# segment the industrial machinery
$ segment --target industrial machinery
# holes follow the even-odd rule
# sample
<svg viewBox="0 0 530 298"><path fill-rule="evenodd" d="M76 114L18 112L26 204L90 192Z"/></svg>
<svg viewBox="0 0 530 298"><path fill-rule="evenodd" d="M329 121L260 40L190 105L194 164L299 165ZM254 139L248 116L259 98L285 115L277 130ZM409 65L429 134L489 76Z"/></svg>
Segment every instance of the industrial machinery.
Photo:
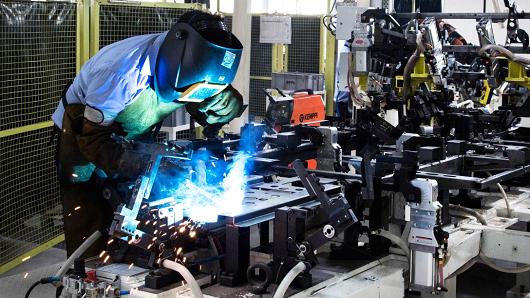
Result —
<svg viewBox="0 0 530 298"><path fill-rule="evenodd" d="M345 40L347 64L339 61L338 79L347 95L347 107L332 117L324 117L324 105L320 95L288 95L279 90L279 97L268 95L271 102L264 123L247 123L239 135L227 134L222 138L189 140L165 144L168 149L152 153L149 167L135 182L108 188L109 200L117 202L114 220L108 231L108 248L93 259L77 260L71 273L53 277L50 281L63 286L62 297L174 297L250 297L257 295L268 297L424 297L455 297L456 276L479 260L499 271L523 274L529 270L530 224L530 141L529 60L515 54L527 51L528 37L516 20L530 18L511 1L504 1L510 13L445 14L441 13L388 13L385 9L361 7L349 2L337 4L336 38ZM476 19L480 46L467 45L444 20L453 18ZM507 27L509 42L505 47L496 45L491 26L501 19L514 23ZM529 288L522 277L506 297L525 297ZM331 23L335 16L325 18L326 27L332 31ZM314 168L307 164L312 160L316 161Z"/></svg>

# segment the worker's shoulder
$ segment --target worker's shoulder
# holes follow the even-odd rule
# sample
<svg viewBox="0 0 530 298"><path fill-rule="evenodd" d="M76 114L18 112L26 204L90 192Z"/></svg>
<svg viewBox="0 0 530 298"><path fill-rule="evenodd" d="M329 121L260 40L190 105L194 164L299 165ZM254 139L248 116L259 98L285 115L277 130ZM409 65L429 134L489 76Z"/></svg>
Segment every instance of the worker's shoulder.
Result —
<svg viewBox="0 0 530 298"><path fill-rule="evenodd" d="M124 75L128 72L136 68L142 67L149 49L153 42L161 33L153 34L134 36L108 45L104 47L93 57L89 60L89 68L93 71L99 71L103 70L108 72L112 72L118 75Z"/></svg>

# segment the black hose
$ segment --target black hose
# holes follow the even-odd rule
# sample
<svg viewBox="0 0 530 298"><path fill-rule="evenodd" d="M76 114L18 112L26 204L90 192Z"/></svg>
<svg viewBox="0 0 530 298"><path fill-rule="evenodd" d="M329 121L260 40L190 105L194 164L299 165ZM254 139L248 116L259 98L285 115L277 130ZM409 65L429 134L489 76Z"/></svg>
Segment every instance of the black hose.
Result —
<svg viewBox="0 0 530 298"><path fill-rule="evenodd" d="M34 288L40 284L41 284L41 283L40 279L39 281L35 282L28 290L25 295L25 298L29 298L30 294Z"/></svg>
<svg viewBox="0 0 530 298"><path fill-rule="evenodd" d="M56 288L56 293L55 297L58 298L60 297L64 288L64 287L65 286L61 285L60 286Z"/></svg>
<svg viewBox="0 0 530 298"><path fill-rule="evenodd" d="M35 287L40 284L47 284L60 281L60 278L59 278L55 276L48 276L50 277L45 277L36 282L30 287L26 293L25 298L29 298L29 296ZM62 287L61 290L62 292ZM59 293L60 295L60 292Z"/></svg>

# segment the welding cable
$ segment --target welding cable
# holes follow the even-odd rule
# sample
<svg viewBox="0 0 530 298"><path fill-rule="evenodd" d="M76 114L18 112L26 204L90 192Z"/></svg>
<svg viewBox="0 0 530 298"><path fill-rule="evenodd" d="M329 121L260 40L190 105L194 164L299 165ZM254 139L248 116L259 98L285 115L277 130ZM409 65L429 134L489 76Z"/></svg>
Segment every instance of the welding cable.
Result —
<svg viewBox="0 0 530 298"><path fill-rule="evenodd" d="M403 100L406 101L408 97L410 87L411 74L414 68L416 63L422 54L425 50L425 46L423 45L422 38L422 34L418 32L416 36L416 42L417 46L414 52L409 58L407 63L405 66L403 74Z"/></svg>
<svg viewBox="0 0 530 298"><path fill-rule="evenodd" d="M61 277L67 272L70 267L74 262L74 260L80 257L88 248L94 244L96 240L98 240L101 236L102 235L100 231L96 231L84 241L72 254L61 267L56 273L55 276L60 277Z"/></svg>
<svg viewBox="0 0 530 298"><path fill-rule="evenodd" d="M478 212L470 208L468 208L458 205L450 204L449 206L450 210L451 210L464 213L470 215L474 217L483 225L487 226L487 223L485 218Z"/></svg>
<svg viewBox="0 0 530 298"><path fill-rule="evenodd" d="M30 295L34 288L41 284L46 284L60 281L60 279L61 278L52 276L53 277L46 277L42 278L38 281L31 285L31 286L27 291L25 295L25 298L29 298Z"/></svg>
<svg viewBox="0 0 530 298"><path fill-rule="evenodd" d="M504 189L500 183L496 183L496 185L500 192L501 193L506 205L507 211L507 217L510 218L512 217L512 210L506 193ZM492 176L491 173L487 172L485 173L490 177Z"/></svg>
<svg viewBox="0 0 530 298"><path fill-rule="evenodd" d="M167 260L167 259L163 261L162 265L166 268L170 269L179 273L184 279L187 283L188 285L191 289L192 293L195 298L202 298L204 297L202 292L201 291L200 287L194 277L186 267L173 261Z"/></svg>
<svg viewBox="0 0 530 298"><path fill-rule="evenodd" d="M530 59L525 57L519 56L514 54L510 51L504 47L498 45L490 44L482 47L479 51L479 56L483 56L486 52L492 50L498 52L500 56L505 57L511 60L520 64L526 65L530 65Z"/></svg>
<svg viewBox="0 0 530 298"><path fill-rule="evenodd" d="M378 235L387 239L399 247L405 254L408 260L409 258L410 260L410 250L407 244L399 237L393 234L388 231L382 229L378 229L371 234Z"/></svg>
<svg viewBox="0 0 530 298"><path fill-rule="evenodd" d="M301 273L307 269L306 265L304 262L300 262L290 270L286 275L276 290L274 295L273 298L283 298L287 290L295 278Z"/></svg>
<svg viewBox="0 0 530 298"><path fill-rule="evenodd" d="M493 269L494 269L501 272L515 274L522 273L530 271L530 265L526 265L519 267L514 267L510 268L504 267L499 266L492 261L491 259L486 256L481 252L479 254L479 258L487 265Z"/></svg>
<svg viewBox="0 0 530 298"><path fill-rule="evenodd" d="M347 85L350 95L350 97L355 104L361 107L364 107L364 102L361 96L358 91L358 87L353 76L352 71L353 73L353 68L352 64L353 56L351 52L349 52L348 55L348 66L347 81Z"/></svg>

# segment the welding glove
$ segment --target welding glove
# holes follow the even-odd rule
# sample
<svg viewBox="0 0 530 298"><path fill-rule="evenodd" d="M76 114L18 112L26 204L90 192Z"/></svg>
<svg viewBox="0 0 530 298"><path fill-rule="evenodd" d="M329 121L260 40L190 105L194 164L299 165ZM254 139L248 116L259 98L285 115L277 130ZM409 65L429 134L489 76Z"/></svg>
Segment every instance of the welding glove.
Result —
<svg viewBox="0 0 530 298"><path fill-rule="evenodd" d="M218 94L199 103L186 103L186 109L193 119L208 130L208 127L216 127L220 128L224 124L228 123L235 118L240 116L243 111L244 111L242 95L230 84L228 87Z"/></svg>
<svg viewBox="0 0 530 298"><path fill-rule="evenodd" d="M167 144L142 142L136 141L127 141L127 145L124 146L124 151L119 160L118 169L119 176L130 178L135 178L144 173L150 161L154 161L158 155L169 156L174 156L188 158L189 156L189 149L174 143Z"/></svg>
<svg viewBox="0 0 530 298"><path fill-rule="evenodd" d="M120 124L114 123L108 126L100 125L84 119L82 126L82 131L77 138L78 145L81 152L85 158L110 176L118 175L121 177L135 179L140 175L144 173L150 160L151 160L158 154L181 156L185 155L185 150L177 145L168 146L163 144L153 143L147 143L128 140L124 138L125 134Z"/></svg>

